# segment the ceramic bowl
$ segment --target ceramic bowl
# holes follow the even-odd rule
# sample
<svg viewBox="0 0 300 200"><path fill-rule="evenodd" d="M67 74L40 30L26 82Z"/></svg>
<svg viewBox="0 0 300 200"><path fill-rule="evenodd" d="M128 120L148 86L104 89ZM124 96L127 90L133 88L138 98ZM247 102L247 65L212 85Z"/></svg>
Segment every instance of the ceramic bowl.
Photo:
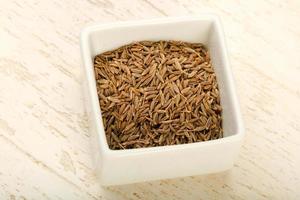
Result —
<svg viewBox="0 0 300 200"><path fill-rule="evenodd" d="M83 61L84 71L86 105L89 122L89 129L93 145L93 155L97 172L102 185L117 185L154 180L214 173L230 169L233 165L234 161L238 154L244 134L242 119L237 98L235 91L233 78L227 56L223 33L219 18L213 15L200 15L202 16L157 19L149 20L131 21L105 24L101 23L86 28L82 31L81 38L81 52ZM197 42L204 43L210 52L218 83L221 97L224 137L220 139L195 143L178 145L122 150L111 150L108 145L102 120L93 67L93 60L96 55L132 42L142 40L179 40L189 42Z"/></svg>

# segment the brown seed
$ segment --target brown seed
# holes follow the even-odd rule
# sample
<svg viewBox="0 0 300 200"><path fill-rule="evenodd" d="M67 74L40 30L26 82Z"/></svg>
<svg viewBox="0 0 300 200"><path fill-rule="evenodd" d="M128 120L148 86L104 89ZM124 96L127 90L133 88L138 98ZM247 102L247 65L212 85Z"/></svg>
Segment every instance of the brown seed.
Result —
<svg viewBox="0 0 300 200"><path fill-rule="evenodd" d="M120 141L118 137L113 133L115 132L111 132L112 137L116 142L120 143Z"/></svg>
<svg viewBox="0 0 300 200"><path fill-rule="evenodd" d="M182 69L181 65L177 59L175 59L175 68L181 72L182 72Z"/></svg>
<svg viewBox="0 0 300 200"><path fill-rule="evenodd" d="M112 97L107 97L108 100L114 102L115 103L119 103L121 101L119 99Z"/></svg>
<svg viewBox="0 0 300 200"><path fill-rule="evenodd" d="M142 41L127 45L112 51L106 52L95 57L94 61L95 75L97 85L97 89L107 141L111 149L137 148L153 146L157 146L187 143L217 139L223 136L220 99L220 95L213 67L208 52L202 44L189 43L178 41L160 41L156 42L148 41Z"/></svg>
<svg viewBox="0 0 300 200"><path fill-rule="evenodd" d="M135 124L133 121L131 124L130 122L129 126L128 124L124 130L124 132L125 132L133 128Z"/></svg>
<svg viewBox="0 0 300 200"><path fill-rule="evenodd" d="M161 81L160 82L164 83L164 81L162 77L159 73L160 72L156 72L156 74L157 78Z"/></svg>
<svg viewBox="0 0 300 200"><path fill-rule="evenodd" d="M184 94L188 92L191 88L189 87L187 87L182 90L181 91L182 94Z"/></svg>

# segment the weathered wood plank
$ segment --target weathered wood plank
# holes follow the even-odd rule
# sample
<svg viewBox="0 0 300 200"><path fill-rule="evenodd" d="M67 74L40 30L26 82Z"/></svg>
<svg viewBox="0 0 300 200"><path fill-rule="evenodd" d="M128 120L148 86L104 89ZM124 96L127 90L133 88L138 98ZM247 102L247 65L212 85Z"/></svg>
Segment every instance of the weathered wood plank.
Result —
<svg viewBox="0 0 300 200"><path fill-rule="evenodd" d="M0 11L0 139L0 197L15 199L188 199L299 199L300 177L300 158L298 154L300 150L300 87L300 69L298 59L300 52L300 6L298 1L261 2L257 1L242 2L233 0L224 2L185 0L171 0L115 1L111 0L63 1L14 1L1 2ZM195 14L200 12L215 12L222 18L227 39L229 54L236 81L247 132L246 138L236 165L230 172L210 175L105 188L100 188L93 171L82 90L81 61L79 50L79 33L84 26L96 22L102 22Z"/></svg>

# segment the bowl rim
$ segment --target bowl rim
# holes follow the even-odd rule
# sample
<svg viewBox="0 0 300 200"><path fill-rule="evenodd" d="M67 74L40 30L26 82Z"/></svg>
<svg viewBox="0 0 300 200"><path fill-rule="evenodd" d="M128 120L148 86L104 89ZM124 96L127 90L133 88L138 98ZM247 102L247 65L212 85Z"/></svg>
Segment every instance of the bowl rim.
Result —
<svg viewBox="0 0 300 200"><path fill-rule="evenodd" d="M241 113L231 69L228 58L226 45L224 37L224 34L220 19L217 15L208 13L210 14L204 14L192 16L170 17L136 20L116 22L106 23L99 23L85 27L81 32L80 37L81 54L83 62L85 74L87 81L87 89L89 93L88 98L92 98L90 99L92 106L92 116L96 122L96 132L99 136L100 150L105 155L114 155L123 156L137 154L152 153L166 151L175 151L192 148L201 148L208 145L216 145L230 142L241 141L244 137L245 132ZM213 140L183 144L170 145L151 147L128 149L113 150L109 148L102 122L102 117L100 109L99 98L97 94L96 83L94 76L93 63L92 64L91 53L89 46L89 39L91 34L96 31L125 27L156 25L175 23L188 21L188 22L200 20L208 20L214 23L217 30L220 43L220 48L224 49L221 51L225 68L226 68L228 79L228 87L231 91L231 99L233 103L233 112L235 112L236 119L237 131L229 136ZM87 73L90 69L91 73Z"/></svg>

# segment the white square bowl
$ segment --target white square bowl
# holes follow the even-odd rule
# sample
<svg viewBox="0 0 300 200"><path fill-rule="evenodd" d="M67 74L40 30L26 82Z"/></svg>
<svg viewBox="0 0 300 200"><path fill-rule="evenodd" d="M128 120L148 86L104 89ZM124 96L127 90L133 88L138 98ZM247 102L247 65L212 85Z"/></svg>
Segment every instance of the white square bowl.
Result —
<svg viewBox="0 0 300 200"><path fill-rule="evenodd" d="M89 123L89 130L91 135L95 165L102 185L116 185L153 180L179 177L213 173L230 169L233 165L234 161L238 154L239 150L244 134L242 119L234 87L233 79L229 65L225 46L223 32L218 17L211 15L203 15L192 17L168 18L115 23L94 25L86 28L82 31L81 38L81 51L85 74L85 86L86 104ZM111 150L107 144L96 87L93 65L93 60L96 55L132 42L143 40L179 40L189 42L197 42L204 43L210 52L212 61L216 74L221 97L224 137L220 139L195 143L178 145L122 150Z"/></svg>

